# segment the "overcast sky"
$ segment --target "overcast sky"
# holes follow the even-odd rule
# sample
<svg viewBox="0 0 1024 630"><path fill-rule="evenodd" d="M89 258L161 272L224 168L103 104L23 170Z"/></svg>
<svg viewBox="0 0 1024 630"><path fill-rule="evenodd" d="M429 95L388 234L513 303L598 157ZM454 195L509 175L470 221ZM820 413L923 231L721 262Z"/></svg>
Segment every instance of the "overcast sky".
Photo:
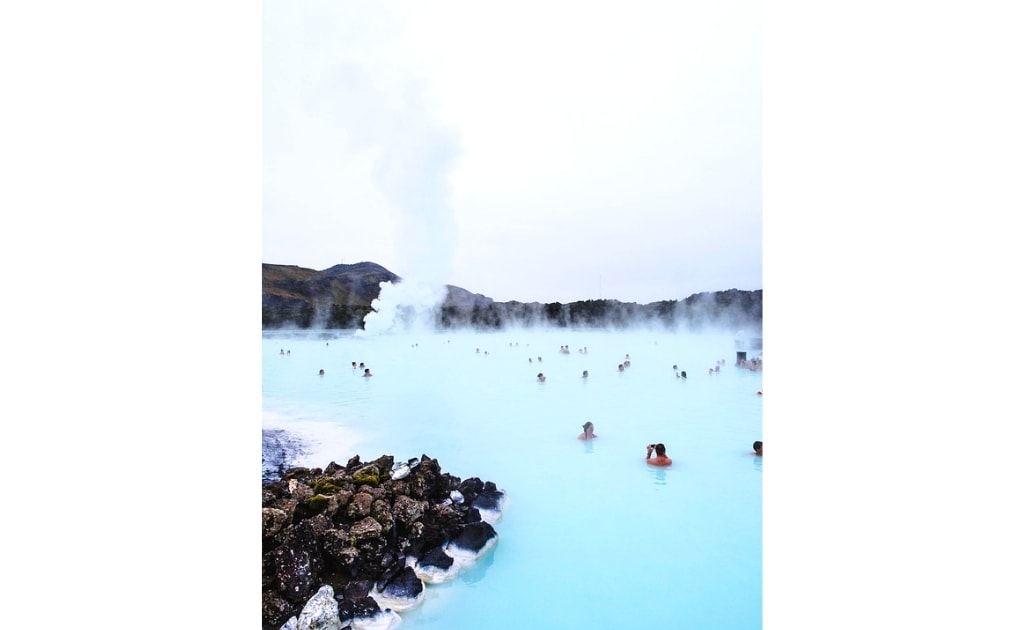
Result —
<svg viewBox="0 0 1024 630"><path fill-rule="evenodd" d="M377 262L407 280L452 284L500 300L559 302L604 298L643 303L682 298L701 291L762 289L761 126L761 4L750 0L617 3L524 2L502 5L474 2L300 2L266 0L263 18L263 262L323 269L339 263Z"/></svg>

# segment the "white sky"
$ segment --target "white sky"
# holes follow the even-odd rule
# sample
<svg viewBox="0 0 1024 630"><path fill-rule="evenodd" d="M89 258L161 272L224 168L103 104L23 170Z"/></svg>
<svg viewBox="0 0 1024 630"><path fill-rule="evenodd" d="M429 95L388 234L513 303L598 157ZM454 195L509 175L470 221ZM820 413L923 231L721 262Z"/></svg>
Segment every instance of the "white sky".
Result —
<svg viewBox="0 0 1024 630"><path fill-rule="evenodd" d="M501 301L567 302L602 297L643 303L717 290L762 288L761 127L761 4L750 0L719 2L635 2L628 4L520 2L505 7L481 2L295 2L271 0L264 3L263 114L263 262L324 269L338 263L377 262L406 279L453 284Z"/></svg>

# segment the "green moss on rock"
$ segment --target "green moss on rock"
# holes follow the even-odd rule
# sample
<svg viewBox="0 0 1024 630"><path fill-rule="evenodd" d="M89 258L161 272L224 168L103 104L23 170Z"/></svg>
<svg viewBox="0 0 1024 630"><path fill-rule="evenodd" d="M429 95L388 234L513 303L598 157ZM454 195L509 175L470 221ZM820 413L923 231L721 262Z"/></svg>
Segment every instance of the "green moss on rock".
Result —
<svg viewBox="0 0 1024 630"><path fill-rule="evenodd" d="M355 472L352 477L353 481L358 484L364 484L372 486L377 486L380 482L380 474L378 469L375 465L370 465Z"/></svg>
<svg viewBox="0 0 1024 630"><path fill-rule="evenodd" d="M343 487L338 480L333 479L330 477L320 477L314 482L313 489L318 494L333 494L341 491Z"/></svg>
<svg viewBox="0 0 1024 630"><path fill-rule="evenodd" d="M305 501L310 514L317 514L326 509L329 503L329 498L321 494L317 494Z"/></svg>

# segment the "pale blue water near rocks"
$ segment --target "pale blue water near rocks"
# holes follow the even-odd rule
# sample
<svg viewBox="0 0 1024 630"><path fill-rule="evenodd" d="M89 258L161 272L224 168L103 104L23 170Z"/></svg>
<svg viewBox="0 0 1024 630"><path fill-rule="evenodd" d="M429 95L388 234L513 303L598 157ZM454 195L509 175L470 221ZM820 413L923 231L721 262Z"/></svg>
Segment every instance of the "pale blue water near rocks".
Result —
<svg viewBox="0 0 1024 630"><path fill-rule="evenodd" d="M365 461L389 453L399 460L429 454L451 475L493 481L508 494L504 515L495 525L500 541L488 555L447 584L428 585L423 605L402 614L402 628L459 630L482 628L625 628L651 626L682 628L761 628L762 619L762 458L751 456L751 442L762 438L762 373L737 367L733 333L695 334L646 331L610 332L547 330L478 334L462 332L367 336L334 331L315 333L263 333L264 468L284 459L288 464L325 467L332 460L342 464L357 452ZM674 466L659 470L644 464L645 444L663 442ZM586 443L577 439L585 421L594 422L597 439ZM365 363L374 376L365 378L358 363ZM628 354L630 367L618 371ZM718 373L707 373L723 360Z"/></svg>

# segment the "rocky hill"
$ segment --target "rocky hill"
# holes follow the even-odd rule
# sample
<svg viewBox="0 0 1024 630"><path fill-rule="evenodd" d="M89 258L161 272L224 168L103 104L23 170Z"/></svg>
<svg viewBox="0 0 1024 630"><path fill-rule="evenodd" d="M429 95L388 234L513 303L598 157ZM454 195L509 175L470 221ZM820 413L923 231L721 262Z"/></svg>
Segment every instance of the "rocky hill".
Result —
<svg viewBox="0 0 1024 630"><path fill-rule="evenodd" d="M635 324L655 324L673 328L727 327L760 330L762 322L762 290L744 291L735 289L695 294L683 300L661 301L643 305L612 300L588 300L569 303L501 302L456 286L447 285L447 295L436 315L436 324L442 328L500 329L505 325L579 327L624 327ZM364 317L373 310L370 303L379 296L381 281L401 282L401 278L380 265L368 261L349 265L340 264L321 271L286 265L263 264L263 329L290 328L362 328Z"/></svg>

